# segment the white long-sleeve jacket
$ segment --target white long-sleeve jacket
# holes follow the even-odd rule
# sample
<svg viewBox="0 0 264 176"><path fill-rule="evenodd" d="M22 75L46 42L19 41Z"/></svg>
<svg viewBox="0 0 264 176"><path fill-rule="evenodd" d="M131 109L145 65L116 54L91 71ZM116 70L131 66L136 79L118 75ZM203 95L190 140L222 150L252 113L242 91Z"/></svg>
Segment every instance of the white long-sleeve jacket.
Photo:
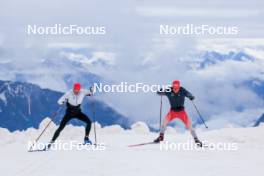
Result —
<svg viewBox="0 0 264 176"><path fill-rule="evenodd" d="M79 93L76 96L72 90L71 90L67 92L58 100L58 104L62 105L63 104L66 102L67 102L72 105L75 106L76 106L80 105L83 101L83 98L84 100L85 96L88 96L92 94L93 93L89 90L83 89L81 89Z"/></svg>

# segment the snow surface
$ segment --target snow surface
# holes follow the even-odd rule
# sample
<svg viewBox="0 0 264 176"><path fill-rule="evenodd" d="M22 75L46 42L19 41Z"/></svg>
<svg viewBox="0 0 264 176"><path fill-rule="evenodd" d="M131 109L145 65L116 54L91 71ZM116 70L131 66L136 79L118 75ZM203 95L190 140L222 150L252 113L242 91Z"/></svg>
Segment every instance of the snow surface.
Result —
<svg viewBox="0 0 264 176"><path fill-rule="evenodd" d="M102 128L99 124L96 125L97 129L97 138L99 143L105 143L105 151L89 151L85 150L59 151L52 150L47 152L27 152L27 142L37 137L49 120L47 117L40 125L40 130L34 129L30 129L20 132L16 131L12 133L5 129L0 128L0 144L1 148L0 152L1 160L0 168L1 174L7 176L11 175L18 176L44 176L48 175L61 176L75 175L108 176L135 176L149 176L171 175L191 176L195 175L212 176L235 176L233 175L247 176L251 175L258 176L263 176L264 150L264 125L254 128L229 128L207 131L197 129L198 136L203 140L215 143L217 142L236 143L238 150L232 151L211 150L208 148L203 150L175 151L160 151L160 144L154 145L149 145L130 148L128 145L151 141L158 135L155 133L151 133L143 122L139 122L133 125L131 130L125 130L117 125L110 126ZM60 135L59 140L76 140L82 142L84 130L84 127L75 127L69 124ZM166 136L166 141L179 143L188 141L192 138L188 132L179 134L175 129L170 127ZM57 127L52 123L40 141L48 142ZM92 127L91 136L92 141L94 136Z"/></svg>

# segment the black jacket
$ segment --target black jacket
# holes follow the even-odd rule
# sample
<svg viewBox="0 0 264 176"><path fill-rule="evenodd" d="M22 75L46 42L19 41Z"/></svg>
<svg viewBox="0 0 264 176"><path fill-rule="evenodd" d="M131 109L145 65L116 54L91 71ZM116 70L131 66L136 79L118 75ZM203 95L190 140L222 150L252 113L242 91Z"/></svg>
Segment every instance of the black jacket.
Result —
<svg viewBox="0 0 264 176"><path fill-rule="evenodd" d="M77 113L81 112L81 105L75 106L74 106L67 102L66 105L67 109L66 107L66 113L71 114Z"/></svg>
<svg viewBox="0 0 264 176"><path fill-rule="evenodd" d="M180 89L178 93L176 93L170 88L165 90L161 90L157 92L157 94L162 95L166 95L168 97L171 107L172 110L179 111L184 110L184 107L185 97L187 97L191 100L195 99L194 98L194 96L192 94L182 87L180 87Z"/></svg>

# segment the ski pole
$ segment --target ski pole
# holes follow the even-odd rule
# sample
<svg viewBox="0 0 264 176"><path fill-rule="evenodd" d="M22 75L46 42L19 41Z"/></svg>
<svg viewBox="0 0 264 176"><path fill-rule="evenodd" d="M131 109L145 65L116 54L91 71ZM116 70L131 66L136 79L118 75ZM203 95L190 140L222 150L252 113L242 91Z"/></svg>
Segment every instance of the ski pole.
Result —
<svg viewBox="0 0 264 176"><path fill-rule="evenodd" d="M51 118L47 125L45 127L40 134L35 140L35 142L31 146L29 150L30 151L32 151L32 149L34 146L34 144L38 142L38 141L44 133L46 130L50 125L53 120L56 116L61 110L62 108L63 110L63 106L60 106L58 110L54 112L51 116Z"/></svg>
<svg viewBox="0 0 264 176"><path fill-rule="evenodd" d="M159 124L159 130L161 130L161 125L162 111L162 96L161 94L160 103L160 111Z"/></svg>
<svg viewBox="0 0 264 176"><path fill-rule="evenodd" d="M201 120L206 128L208 129L208 127L205 122L201 115L201 114L198 109L194 102L192 101L191 101L197 112Z"/></svg>
<svg viewBox="0 0 264 176"><path fill-rule="evenodd" d="M93 111L94 125L94 135L95 141L95 145L97 145L97 140L96 129L96 125L95 112L95 104L93 101Z"/></svg>
<svg viewBox="0 0 264 176"><path fill-rule="evenodd" d="M94 133L95 145L97 145L97 140L96 129L96 125L95 110L95 99L93 98L92 101L92 110L94 125ZM93 87L91 87L90 90L92 92L91 97L93 97L93 95L94 91L93 93Z"/></svg>

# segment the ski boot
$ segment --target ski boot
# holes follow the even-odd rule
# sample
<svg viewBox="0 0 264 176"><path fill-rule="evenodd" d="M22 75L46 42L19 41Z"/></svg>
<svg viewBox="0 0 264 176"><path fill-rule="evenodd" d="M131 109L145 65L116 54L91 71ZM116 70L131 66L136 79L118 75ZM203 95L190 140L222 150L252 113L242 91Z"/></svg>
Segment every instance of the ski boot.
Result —
<svg viewBox="0 0 264 176"><path fill-rule="evenodd" d="M197 138L194 138L194 140L197 146L202 147L203 145L201 141Z"/></svg>
<svg viewBox="0 0 264 176"><path fill-rule="evenodd" d="M91 140L87 137L85 137L84 140L84 145L92 145L92 144Z"/></svg>
<svg viewBox="0 0 264 176"><path fill-rule="evenodd" d="M160 133L159 137L154 140L154 143L158 143L164 140L164 134L162 133Z"/></svg>
<svg viewBox="0 0 264 176"><path fill-rule="evenodd" d="M45 148L43 150L45 151L50 149L52 145L54 142L55 141L49 141L51 142L47 144L49 145L45 146Z"/></svg>

